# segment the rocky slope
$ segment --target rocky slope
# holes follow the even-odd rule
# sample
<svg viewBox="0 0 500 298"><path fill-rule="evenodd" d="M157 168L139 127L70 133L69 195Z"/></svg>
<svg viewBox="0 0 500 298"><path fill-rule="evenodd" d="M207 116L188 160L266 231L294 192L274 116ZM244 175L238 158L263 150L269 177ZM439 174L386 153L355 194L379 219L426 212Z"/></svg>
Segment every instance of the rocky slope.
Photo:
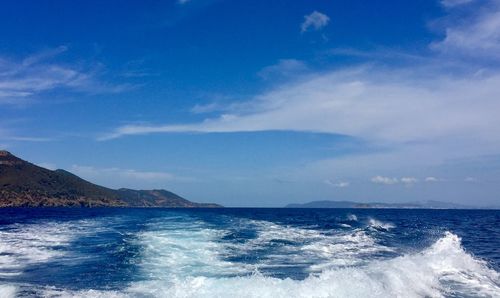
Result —
<svg viewBox="0 0 500 298"><path fill-rule="evenodd" d="M0 207L182 207L186 208L203 207L222 207L216 204L208 204L194 203L166 190L140 190L124 189L114 190L91 183L65 170L49 170L35 165L19 158L6 151L0 151Z"/></svg>

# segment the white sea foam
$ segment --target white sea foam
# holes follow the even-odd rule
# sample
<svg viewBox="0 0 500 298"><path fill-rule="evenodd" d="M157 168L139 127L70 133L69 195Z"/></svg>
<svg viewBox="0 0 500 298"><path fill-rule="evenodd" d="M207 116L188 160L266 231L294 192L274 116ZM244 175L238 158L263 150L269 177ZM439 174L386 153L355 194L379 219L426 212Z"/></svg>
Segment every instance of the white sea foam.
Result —
<svg viewBox="0 0 500 298"><path fill-rule="evenodd" d="M218 240L225 235L226 231L209 228L205 222L186 220L182 218L161 218L161 221L154 221L149 223L149 229L137 235L137 241L142 250L139 265L145 278L169 280L181 278L188 276L217 276L232 275L247 272L249 269L240 264L224 261L221 256L225 254L225 247Z"/></svg>
<svg viewBox="0 0 500 298"><path fill-rule="evenodd" d="M395 225L391 223L389 223L383 222L373 218L370 218L368 221L368 227L376 229L389 230L395 228Z"/></svg>
<svg viewBox="0 0 500 298"><path fill-rule="evenodd" d="M281 279L263 276L257 273L249 276L221 278L198 276L169 281L161 280L152 280L134 283L122 291L81 291L77 292L49 289L42 295L47 296L72 297L263 297L388 297L444 297L449 296L500 297L500 278L499 273L487 267L485 263L472 257L461 248L460 240L455 234L447 233L440 239L435 244L419 253L402 256L387 260L375 260L364 266L340 268L325 271L319 274L312 274L304 280Z"/></svg>
<svg viewBox="0 0 500 298"><path fill-rule="evenodd" d="M351 221L357 221L358 219L356 215L354 214L348 214L347 217L348 220Z"/></svg>
<svg viewBox="0 0 500 298"><path fill-rule="evenodd" d="M16 287L12 285L0 285L0 298L12 298L16 296Z"/></svg>
<svg viewBox="0 0 500 298"><path fill-rule="evenodd" d="M391 248L378 244L376 240L361 229L343 230L328 230L324 231L280 225L267 221L245 220L238 224L245 226L250 226L257 231L257 237L242 243L231 243L226 245L231 249L239 253L257 251L261 254L263 249L271 248L269 253L261 257L260 261L254 265L258 269L301 265L308 266L309 272L318 272L331 267L354 265L364 262L372 255L382 252L393 252Z"/></svg>
<svg viewBox="0 0 500 298"><path fill-rule="evenodd" d="M0 231L0 276L9 276L21 274L24 267L32 264L49 261L48 260L62 255L63 252L57 248L68 244L74 234L70 232L70 226L66 224L43 223L45 224L14 225L7 229Z"/></svg>
<svg viewBox="0 0 500 298"><path fill-rule="evenodd" d="M154 220L147 225L147 229L137 235L136 240L141 249L141 258L137 263L144 279L178 280L187 277L231 277L251 274L255 271L287 267L299 267L308 272L319 272L332 267L357 265L368 260L370 255L382 252L392 251L392 249L379 244L369 235L361 229L346 231L323 231L279 225L271 222L243 219L236 220L230 224L231 231L212 227L205 222L182 217L170 218L163 217L159 220ZM224 237L229 235L233 232L246 229L256 231L256 238L241 241L224 241ZM256 256L260 256L252 261L244 262L245 256Z"/></svg>
<svg viewBox="0 0 500 298"><path fill-rule="evenodd" d="M13 277L21 274L26 267L37 264L51 261L55 259L65 257L68 252L68 248L72 241L85 234L93 233L97 233L105 227L102 222L87 220L77 220L79 221L57 222L50 222L46 221L28 224L13 224L8 226L4 226L0 233L0 277ZM77 256L71 256L73 260Z"/></svg>
<svg viewBox="0 0 500 298"><path fill-rule="evenodd" d="M270 297L430 297L500 297L500 274L466 252L461 246L459 237L449 232L422 252L393 257L376 258L372 256L392 249L377 242L376 235L386 233L393 225L374 220L368 221L368 228L329 230L321 230L278 225L270 222L241 219L224 229L193 218L177 217L162 217L147 224L145 229L134 236L133 241L141 248L139 258L133 262L139 266L139 275L134 282L123 285L122 290L68 290L63 288L49 287L41 288L28 285L0 285L0 297L13 297L29 293L44 297ZM70 222L57 224L43 223L32 225L13 226L0 232L0 244L4 258L0 264L1 273L20 273L25 265L59 258L64 250L57 249L68 245L73 238L102 227L103 223ZM297 280L268 276L265 270L275 266L309 266L309 274L305 279ZM225 237L244 228L257 232L255 238L239 241L224 241ZM255 262L228 261L232 255L259 255Z"/></svg>

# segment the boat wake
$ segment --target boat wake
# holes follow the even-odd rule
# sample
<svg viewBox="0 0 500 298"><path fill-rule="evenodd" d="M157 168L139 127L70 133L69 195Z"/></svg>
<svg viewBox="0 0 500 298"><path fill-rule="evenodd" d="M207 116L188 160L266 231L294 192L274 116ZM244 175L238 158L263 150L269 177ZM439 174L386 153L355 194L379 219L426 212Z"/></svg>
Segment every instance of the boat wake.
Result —
<svg viewBox="0 0 500 298"><path fill-rule="evenodd" d="M134 280L114 289L91 288L83 289L65 288L49 285L14 282L4 282L0 287L0 297L30 296L34 293L43 297L281 297L497 297L500 293L500 274L464 250L457 235L447 232L430 246L418 252L398 254L392 248L379 243L375 233L386 233L395 225L370 219L366 226L349 229L321 230L286 226L271 222L242 219L233 220L222 228L195 218L164 217L152 220L133 236L133 242L140 250L133 262L137 268L137 275ZM8 281L8 274L19 275L26 264L50 262L52 258L61 257L60 246L68 246L72 237L79 236L70 230L71 224L65 223L66 230L49 226L41 232L30 227L17 227L22 233L15 236L4 231L0 240L0 251L3 281ZM282 272L300 271L304 275L285 276ZM235 235L236 231L251 231L242 236ZM86 228L79 225L79 233L85 233ZM87 222L88 229L95 227ZM16 254L14 247L21 250Z"/></svg>

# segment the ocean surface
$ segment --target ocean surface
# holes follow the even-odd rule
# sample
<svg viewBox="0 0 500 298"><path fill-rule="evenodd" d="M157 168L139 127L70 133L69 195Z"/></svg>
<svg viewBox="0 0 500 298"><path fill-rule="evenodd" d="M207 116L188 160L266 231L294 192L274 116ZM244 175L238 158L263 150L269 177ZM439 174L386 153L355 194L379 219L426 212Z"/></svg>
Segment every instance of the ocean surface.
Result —
<svg viewBox="0 0 500 298"><path fill-rule="evenodd" d="M483 210L305 209L229 209L0 209L0 297L298 297L500 297L500 211Z"/></svg>

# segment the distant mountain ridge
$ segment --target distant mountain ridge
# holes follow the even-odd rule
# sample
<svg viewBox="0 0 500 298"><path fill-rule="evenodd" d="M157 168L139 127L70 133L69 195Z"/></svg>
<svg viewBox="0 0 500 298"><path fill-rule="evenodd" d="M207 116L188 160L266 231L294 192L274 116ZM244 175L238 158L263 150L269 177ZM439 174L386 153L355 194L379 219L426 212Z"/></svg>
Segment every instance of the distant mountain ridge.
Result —
<svg viewBox="0 0 500 298"><path fill-rule="evenodd" d="M483 208L452 203L436 201L419 202L399 203L387 203L371 202L365 203L349 201L331 201L326 200L322 201L314 201L306 203L300 204L289 204L284 207L287 208L391 208L395 209L399 208L404 209L481 209ZM491 208L498 209L493 207Z"/></svg>
<svg viewBox="0 0 500 298"><path fill-rule="evenodd" d="M23 160L13 155L9 151L0 150L0 207L169 207L186 208L209 207L223 207L216 204L196 203L185 199L171 192L164 190L136 190L123 188L116 190L97 185L87 181L67 171L58 169L54 171L43 168Z"/></svg>

